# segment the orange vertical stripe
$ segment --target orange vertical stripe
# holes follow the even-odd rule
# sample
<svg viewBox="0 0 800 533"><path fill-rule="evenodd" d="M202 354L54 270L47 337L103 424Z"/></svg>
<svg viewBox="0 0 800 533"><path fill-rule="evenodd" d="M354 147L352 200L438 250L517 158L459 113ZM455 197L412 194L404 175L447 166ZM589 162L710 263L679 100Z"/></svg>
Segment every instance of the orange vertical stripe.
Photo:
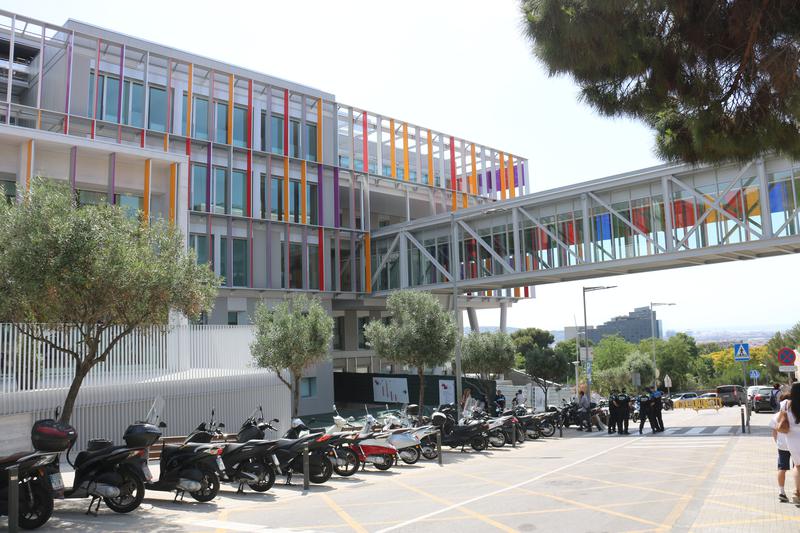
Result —
<svg viewBox="0 0 800 533"><path fill-rule="evenodd" d="M372 284L371 280L372 276L371 267L371 238L369 233L364 234L365 269L365 292L372 292Z"/></svg>
<svg viewBox="0 0 800 533"><path fill-rule="evenodd" d="M396 136L394 119L390 119L390 128L391 132L390 141L390 157L391 171L390 175L392 178L396 178L396 155L395 136Z"/></svg>
<svg viewBox="0 0 800 533"><path fill-rule="evenodd" d="M176 207L176 200L177 178L177 163L172 163L170 166L170 179L169 202L169 221L172 225L175 223Z"/></svg>
<svg viewBox="0 0 800 533"><path fill-rule="evenodd" d="M508 165L506 169L507 175L507 182L510 195L510 198L515 198L516 194L515 188L514 172L513 161L513 157L510 153L508 156Z"/></svg>
<svg viewBox="0 0 800 533"><path fill-rule="evenodd" d="M322 133L323 123L323 103L322 98L318 99L317 118L317 161L321 163L323 160L323 137Z"/></svg>
<svg viewBox="0 0 800 533"><path fill-rule="evenodd" d="M144 175L144 198L143 200L144 222L148 224L150 216L150 204L151 182L151 174L152 160L148 158L145 162Z"/></svg>
<svg viewBox="0 0 800 533"><path fill-rule="evenodd" d="M519 298L520 296L520 288L518 287L514 287L514 297Z"/></svg>
<svg viewBox="0 0 800 533"><path fill-rule="evenodd" d="M470 191L468 191L472 194L477 195L479 194L477 183L476 158L476 152L474 142L471 146L470 156L471 160Z"/></svg>
<svg viewBox="0 0 800 533"><path fill-rule="evenodd" d="M229 74L228 87L229 94L227 114L227 144L232 145L233 114L234 100L234 78L233 74Z"/></svg>
<svg viewBox="0 0 800 533"><path fill-rule="evenodd" d="M288 157L284 157L284 181L283 186L284 192L284 196L283 200L284 206L283 220L287 222L290 220L289 217L289 161Z"/></svg>
<svg viewBox="0 0 800 533"><path fill-rule="evenodd" d="M434 186L434 175L435 173L433 165L433 154L432 133L430 129L427 132L428 160L428 183L430 187Z"/></svg>
<svg viewBox="0 0 800 533"><path fill-rule="evenodd" d="M30 190L33 158L33 139L29 139L27 143L27 151L26 174L26 190L28 191Z"/></svg>
<svg viewBox="0 0 800 533"><path fill-rule="evenodd" d="M500 181L500 191L501 199L506 199L506 191L505 168L505 157L502 151L499 154L499 161L500 167L499 171Z"/></svg>
<svg viewBox="0 0 800 533"><path fill-rule="evenodd" d="M307 208L306 204L307 202L307 193L306 186L307 188L306 171L306 161L302 159L301 164L301 199L300 203L301 207L301 218L302 224L306 224Z"/></svg>
<svg viewBox="0 0 800 533"><path fill-rule="evenodd" d="M407 123L404 122L402 127L403 135L403 166L404 172L403 177L405 181L409 181L409 159L408 132L408 128Z"/></svg>

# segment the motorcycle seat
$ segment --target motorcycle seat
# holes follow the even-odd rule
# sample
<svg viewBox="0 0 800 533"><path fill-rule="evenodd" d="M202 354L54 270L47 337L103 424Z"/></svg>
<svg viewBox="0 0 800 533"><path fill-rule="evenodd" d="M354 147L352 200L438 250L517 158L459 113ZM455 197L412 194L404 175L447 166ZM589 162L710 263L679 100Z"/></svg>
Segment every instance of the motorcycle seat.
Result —
<svg viewBox="0 0 800 533"><path fill-rule="evenodd" d="M31 451L24 452L19 452L6 456L0 458L0 465L13 464L19 459L35 452Z"/></svg>
<svg viewBox="0 0 800 533"><path fill-rule="evenodd" d="M77 468L88 461L95 458L106 455L110 455L112 451L113 452L127 447L125 446L110 446L94 451L81 451L76 458L75 464L75 468Z"/></svg>

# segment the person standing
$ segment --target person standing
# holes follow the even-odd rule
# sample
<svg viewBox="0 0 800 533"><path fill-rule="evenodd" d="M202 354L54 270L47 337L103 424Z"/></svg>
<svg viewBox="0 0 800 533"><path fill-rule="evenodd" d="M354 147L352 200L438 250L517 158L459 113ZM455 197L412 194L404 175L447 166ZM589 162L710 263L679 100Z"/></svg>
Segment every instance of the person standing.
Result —
<svg viewBox="0 0 800 533"><path fill-rule="evenodd" d="M629 420L630 412L630 403L631 399L624 387L617 397L619 408L617 422L617 433L620 434L628 435Z"/></svg>
<svg viewBox="0 0 800 533"><path fill-rule="evenodd" d="M591 403L588 397L582 389L579 393L578 407L578 411L580 416L582 429L585 423L586 429L587 433L592 431L591 411Z"/></svg>
<svg viewBox="0 0 800 533"><path fill-rule="evenodd" d="M658 390L654 390L651 396L652 403L651 404L651 408L653 416L653 422L655 425L654 432L663 432L664 428L662 415L663 405L663 393Z"/></svg>
<svg viewBox="0 0 800 533"><path fill-rule="evenodd" d="M777 413L770 421L769 426L772 431L772 436L777 446L778 451L777 472L777 481L779 489L779 493L778 498L780 502L789 502L788 498L785 493L785 484L786 472L791 469L790 461L791 459L791 453L788 447L787 437L785 433L778 432L776 429L777 425ZM779 411L787 412L789 405L788 394L781 396L781 401L779 407Z"/></svg>
<svg viewBox="0 0 800 533"><path fill-rule="evenodd" d="M639 433L641 436L644 426L646 420L650 419L650 397L646 389L645 391L640 394L637 399L637 402L639 406Z"/></svg>
<svg viewBox="0 0 800 533"><path fill-rule="evenodd" d="M615 432L615 428L617 424L617 419L619 411L619 407L617 399L617 393L616 389L611 389L608 399L609 418L608 423L608 434L611 434Z"/></svg>
<svg viewBox="0 0 800 533"><path fill-rule="evenodd" d="M779 399L781 395L781 391L780 384L775 383L772 390L770 392L770 397L769 404L772 409L773 413L777 413L780 407L779 405L780 401Z"/></svg>
<svg viewBox="0 0 800 533"><path fill-rule="evenodd" d="M525 404L525 397L523 393L522 389L519 389L515 396L514 401L514 405L516 406L520 406Z"/></svg>
<svg viewBox="0 0 800 533"><path fill-rule="evenodd" d="M781 428L784 417L787 424L788 432L785 432L786 440L786 444L792 458L800 458L800 383L796 382L792 385L786 411L784 412L779 411L774 417L776 429L778 433L782 433ZM792 499L792 503L800 504L800 470L796 465L794 469L795 485L795 492Z"/></svg>
<svg viewBox="0 0 800 533"><path fill-rule="evenodd" d="M495 403L497 407L498 411L498 415L502 414L503 410L505 412L506 398L501 390L498 388L495 397Z"/></svg>

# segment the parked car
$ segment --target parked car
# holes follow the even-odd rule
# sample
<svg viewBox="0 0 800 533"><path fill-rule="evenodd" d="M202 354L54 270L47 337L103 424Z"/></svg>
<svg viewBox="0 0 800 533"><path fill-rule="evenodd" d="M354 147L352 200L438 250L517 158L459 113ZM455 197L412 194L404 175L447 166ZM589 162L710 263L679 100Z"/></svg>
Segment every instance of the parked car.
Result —
<svg viewBox="0 0 800 533"><path fill-rule="evenodd" d="M747 394L745 389L743 386L735 385L723 385L716 388L717 395L721 398L723 406L739 406L746 402Z"/></svg>
<svg viewBox="0 0 800 533"><path fill-rule="evenodd" d="M678 400L683 400L694 399L698 397L698 394L695 392L685 392L681 393L673 394L671 398L673 401Z"/></svg>
<svg viewBox="0 0 800 533"><path fill-rule="evenodd" d="M771 411L772 409L770 402L770 396L772 389L771 387L760 387L755 393L751 402L752 411L759 412L762 410Z"/></svg>
<svg viewBox="0 0 800 533"><path fill-rule="evenodd" d="M710 393L705 393L697 397L701 399L708 398L717 398L718 396L719 395L715 392L708 392Z"/></svg>
<svg viewBox="0 0 800 533"><path fill-rule="evenodd" d="M763 388L763 386L755 385L747 387L747 397L748 403L752 402L754 396L759 389Z"/></svg>

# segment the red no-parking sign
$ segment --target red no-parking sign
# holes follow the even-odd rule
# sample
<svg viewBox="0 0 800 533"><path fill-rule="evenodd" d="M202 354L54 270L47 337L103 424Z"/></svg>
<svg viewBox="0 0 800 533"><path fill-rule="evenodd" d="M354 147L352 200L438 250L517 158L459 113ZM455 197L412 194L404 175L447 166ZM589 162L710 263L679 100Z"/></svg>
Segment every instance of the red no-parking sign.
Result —
<svg viewBox="0 0 800 533"><path fill-rule="evenodd" d="M790 366L795 364L796 357L795 351L787 347L782 347L778 352L778 358L782 365Z"/></svg>

